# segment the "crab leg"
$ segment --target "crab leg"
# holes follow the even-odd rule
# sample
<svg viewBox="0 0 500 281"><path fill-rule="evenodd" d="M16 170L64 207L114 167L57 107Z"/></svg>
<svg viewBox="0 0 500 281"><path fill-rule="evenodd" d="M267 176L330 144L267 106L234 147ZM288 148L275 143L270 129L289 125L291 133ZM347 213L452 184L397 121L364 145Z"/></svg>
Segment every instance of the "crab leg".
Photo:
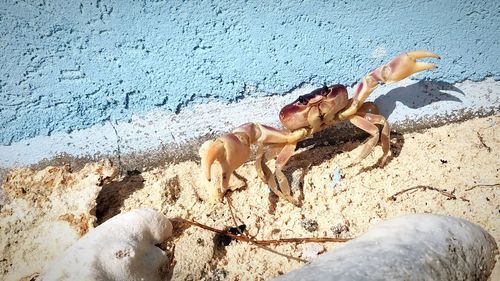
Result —
<svg viewBox="0 0 500 281"><path fill-rule="evenodd" d="M296 146L296 142L291 144L287 144L281 151L276 160L275 169L275 173L281 190L284 196L284 198L295 205L298 205L298 202L292 197L290 188L288 180L282 171L282 170L288 161L294 153Z"/></svg>
<svg viewBox="0 0 500 281"><path fill-rule="evenodd" d="M274 158L281 151L282 147L267 148L267 152L264 148L264 146L260 145L257 150L256 161L255 163L257 172L259 176L263 182L268 184L273 193L280 197L284 198L284 196L278 188L274 175L269 168L266 163L268 161Z"/></svg>
<svg viewBox="0 0 500 281"><path fill-rule="evenodd" d="M297 142L309 135L308 129L301 129L291 132L286 132L264 125L253 123L248 123L237 128L232 132L245 132L250 136L254 143L258 143L259 147L256 158L256 169L259 176L271 189L276 195L297 205L296 200L292 197L288 181L282 170L294 152L296 147ZM266 162L274 157L278 155L275 168L275 172L273 175L266 164ZM264 149L263 145L267 145L269 148L267 152ZM278 180L278 186L276 183L274 174Z"/></svg>
<svg viewBox="0 0 500 281"><path fill-rule="evenodd" d="M361 151L359 155L352 163L356 163L367 157L372 150L374 146L378 143L379 137L379 131L378 127L363 117L358 115L353 116L349 117L350 122L359 128L371 135L368 140L366 140L362 147Z"/></svg>
<svg viewBox="0 0 500 281"><path fill-rule="evenodd" d="M377 115L369 113L364 114L364 118L371 122L372 124L381 125L383 126L381 132L380 137L383 153L382 157L379 160L380 165L384 165L386 163L388 156L390 148L390 127L385 117L381 115Z"/></svg>
<svg viewBox="0 0 500 281"><path fill-rule="evenodd" d="M295 144L306 137L308 134L308 129L302 129L290 132L263 125L256 123L247 123L238 127L231 133L225 135L215 140L210 140L204 143L199 151L201 159L202 167L206 179L211 182L211 167L215 161L219 162L222 171L221 176L221 187L216 187L212 197L216 197L220 201L223 195L229 188L230 178L234 171L242 165L249 159L251 151L249 147L253 144L266 145L276 145L276 149L281 149L288 144L293 144L295 149ZM273 192L277 191L277 185L274 180L274 176L266 175L271 173L265 164L262 153L261 154L257 165L257 171L260 177L265 179L266 183L270 185ZM275 152L273 157L279 152Z"/></svg>
<svg viewBox="0 0 500 281"><path fill-rule="evenodd" d="M355 114L370 94L377 88L379 84L388 83L394 83L404 79L415 73L426 70L437 68L437 65L432 63L417 62L416 59L427 58L440 58L438 55L427 51L420 50L416 51L404 53L394 58L388 63L373 70L362 79L352 99L351 106L339 114L339 119L344 120Z"/></svg>
<svg viewBox="0 0 500 281"><path fill-rule="evenodd" d="M379 160L381 165L385 163L387 159L390 147L390 127L384 116L379 115L378 107L372 102L366 102L362 106L356 114L348 118L353 124L371 135L371 137L364 143L360 155L352 163L356 163L365 158L373 149L378 142L379 138L380 138L382 146L383 154ZM383 125L381 135L379 132L377 125Z"/></svg>
<svg viewBox="0 0 500 281"><path fill-rule="evenodd" d="M296 205L298 204L295 199L291 195L291 190L289 186L288 180L282 171L282 170L290 158L294 153L297 144L291 144L284 145L277 146L279 145L268 147L266 152L263 146L258 147L256 159L256 169L260 178L266 183L267 183L273 192L278 196ZM265 162L277 156L275 167L275 173L273 174ZM278 179L279 185L279 189L276 182L275 175Z"/></svg>

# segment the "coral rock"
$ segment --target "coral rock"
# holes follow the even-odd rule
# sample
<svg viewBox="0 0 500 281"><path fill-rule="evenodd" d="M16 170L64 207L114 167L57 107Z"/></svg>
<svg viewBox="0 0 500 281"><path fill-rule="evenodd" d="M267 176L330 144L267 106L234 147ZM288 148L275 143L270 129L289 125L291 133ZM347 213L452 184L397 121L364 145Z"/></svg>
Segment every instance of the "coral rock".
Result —
<svg viewBox="0 0 500 281"><path fill-rule="evenodd" d="M91 231L72 246L50 266L43 276L42 280L159 280L165 279L169 260L165 252L154 245L165 241L172 233L172 225L166 217L152 209L137 209L129 212L117 215Z"/></svg>

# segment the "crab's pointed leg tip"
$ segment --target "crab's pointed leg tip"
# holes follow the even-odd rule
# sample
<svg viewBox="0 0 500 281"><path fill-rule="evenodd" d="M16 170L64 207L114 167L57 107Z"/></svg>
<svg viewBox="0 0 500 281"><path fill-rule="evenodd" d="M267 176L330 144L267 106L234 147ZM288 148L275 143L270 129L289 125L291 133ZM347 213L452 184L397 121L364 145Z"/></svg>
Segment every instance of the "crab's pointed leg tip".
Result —
<svg viewBox="0 0 500 281"><path fill-rule="evenodd" d="M441 56L437 55L439 54L431 53L433 55L431 57L438 59L441 59Z"/></svg>

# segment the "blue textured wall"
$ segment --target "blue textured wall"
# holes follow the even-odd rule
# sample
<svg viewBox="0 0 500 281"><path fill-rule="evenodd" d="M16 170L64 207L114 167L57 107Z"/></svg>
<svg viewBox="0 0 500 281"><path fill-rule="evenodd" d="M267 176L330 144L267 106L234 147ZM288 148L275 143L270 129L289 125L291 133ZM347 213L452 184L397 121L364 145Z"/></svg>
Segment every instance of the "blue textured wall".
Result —
<svg viewBox="0 0 500 281"><path fill-rule="evenodd" d="M304 82L353 84L368 71L402 51L417 49L427 49L443 55L439 70L423 74L418 77L449 82L458 82L466 79L481 80L489 76L499 79L500 1L423 1L372 1L275 1L274 5L261 1L249 1L238 3L234 1L110 1L11 1L1 0L0 7L0 143L5 144L35 136L84 128L109 120L127 120L133 113L142 114L155 109L177 111L188 104L216 100L229 102L264 92L283 94Z"/></svg>

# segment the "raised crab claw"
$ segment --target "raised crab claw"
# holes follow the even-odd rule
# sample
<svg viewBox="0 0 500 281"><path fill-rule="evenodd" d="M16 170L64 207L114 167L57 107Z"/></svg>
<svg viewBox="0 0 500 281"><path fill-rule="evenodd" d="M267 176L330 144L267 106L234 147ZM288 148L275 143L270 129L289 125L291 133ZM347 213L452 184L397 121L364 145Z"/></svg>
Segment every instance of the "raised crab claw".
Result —
<svg viewBox="0 0 500 281"><path fill-rule="evenodd" d="M298 203L291 194L288 181L282 170L290 158L294 153L297 143L311 135L341 121L347 120L370 135L369 139L364 143L360 154L354 162L357 162L368 156L380 139L383 152L379 162L382 166L387 160L390 149L390 129L385 117L379 114L377 106L372 102L365 102L368 96L381 84L394 83L406 78L415 73L436 68L435 64L415 61L421 58L441 58L437 55L427 51L419 50L401 54L385 64L369 72L358 85L353 97L349 99L346 87L338 84L317 89L308 94L300 96L296 101L287 105L280 111L279 116L281 122L285 128L279 129L256 123L246 123L236 128L230 133L224 135L215 140L206 141L200 150L202 169L207 180L211 182L211 168L214 162L218 161L222 171L220 177L220 186L214 186L213 199L221 201L226 190L231 189L229 185L230 178L234 171L246 162L250 157L252 144L258 145L255 164L258 175L271 189L276 195L297 205ZM267 167L267 162L276 157L274 173ZM381 134L377 125L382 126Z"/></svg>

